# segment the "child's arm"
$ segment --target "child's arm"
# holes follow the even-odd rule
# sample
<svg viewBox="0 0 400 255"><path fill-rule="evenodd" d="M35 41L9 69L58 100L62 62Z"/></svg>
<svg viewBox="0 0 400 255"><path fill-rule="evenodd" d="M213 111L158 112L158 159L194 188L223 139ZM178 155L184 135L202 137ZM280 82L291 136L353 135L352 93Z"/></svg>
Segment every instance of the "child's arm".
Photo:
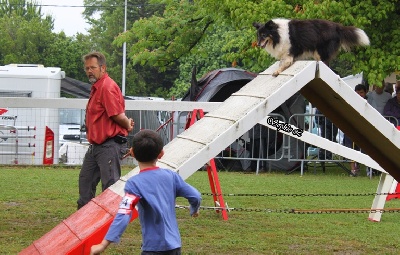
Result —
<svg viewBox="0 0 400 255"><path fill-rule="evenodd" d="M193 217L198 217L201 201L202 200L200 192L192 186L187 183L177 174L175 174L177 187L177 196L186 198L188 201L190 205L190 215Z"/></svg>
<svg viewBox="0 0 400 255"><path fill-rule="evenodd" d="M125 230L131 219L133 211L136 205L139 201L139 197L129 193L125 193L125 195L120 202L119 209L104 239L100 244L94 245L91 248L91 255L99 254L107 248L110 243L115 243L119 242L121 236Z"/></svg>

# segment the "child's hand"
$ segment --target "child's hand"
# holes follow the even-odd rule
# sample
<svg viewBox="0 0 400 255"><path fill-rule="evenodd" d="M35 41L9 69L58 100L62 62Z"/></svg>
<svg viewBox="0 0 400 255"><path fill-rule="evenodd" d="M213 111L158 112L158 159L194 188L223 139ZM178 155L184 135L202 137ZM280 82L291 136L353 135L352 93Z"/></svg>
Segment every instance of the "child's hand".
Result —
<svg viewBox="0 0 400 255"><path fill-rule="evenodd" d="M91 247L90 255L98 255L102 253L107 248L110 243L109 241L105 240L103 240L100 244L94 245Z"/></svg>
<svg viewBox="0 0 400 255"><path fill-rule="evenodd" d="M94 245L91 247L90 254L91 255L98 255L105 250L103 245L101 244L96 244L98 245Z"/></svg>
<svg viewBox="0 0 400 255"><path fill-rule="evenodd" d="M132 149L131 147L129 150L127 150L126 154L121 158L124 159L129 156L132 156L133 158Z"/></svg>

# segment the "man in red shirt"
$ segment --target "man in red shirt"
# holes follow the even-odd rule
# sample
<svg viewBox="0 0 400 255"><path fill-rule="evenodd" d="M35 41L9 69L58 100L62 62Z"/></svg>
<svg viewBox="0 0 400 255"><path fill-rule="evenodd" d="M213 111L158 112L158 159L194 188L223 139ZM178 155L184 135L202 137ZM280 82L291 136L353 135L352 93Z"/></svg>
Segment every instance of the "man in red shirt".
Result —
<svg viewBox="0 0 400 255"><path fill-rule="evenodd" d="M97 184L101 179L103 191L113 184L118 181L121 175L121 160L127 149L126 142L128 133L133 130L134 122L125 115L125 102L120 89L114 80L110 78L106 70L106 60L104 55L98 52L91 52L83 57L84 69L89 80L92 85L89 100L86 107L86 135L90 145L88 150L85 155L79 177L79 189L78 210L95 197Z"/></svg>

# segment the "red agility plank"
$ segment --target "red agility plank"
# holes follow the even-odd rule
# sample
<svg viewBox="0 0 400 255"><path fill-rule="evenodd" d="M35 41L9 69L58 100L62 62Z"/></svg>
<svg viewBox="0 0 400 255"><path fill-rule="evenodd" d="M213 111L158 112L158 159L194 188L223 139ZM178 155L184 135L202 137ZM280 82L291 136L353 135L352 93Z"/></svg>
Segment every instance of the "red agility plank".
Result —
<svg viewBox="0 0 400 255"><path fill-rule="evenodd" d="M108 222L108 221L114 217L111 215L101 207L92 201L90 202L64 221L64 224L69 227L70 230L81 240L83 240L89 236L94 231Z"/></svg>
<svg viewBox="0 0 400 255"><path fill-rule="evenodd" d="M115 216L118 210L119 204L121 201L122 197L115 193L109 189L107 189L102 193L98 196L92 199L92 201L101 207L113 216Z"/></svg>
<svg viewBox="0 0 400 255"><path fill-rule="evenodd" d="M36 248L33 244L31 245L20 252L19 255L22 254L36 255L40 255L39 251Z"/></svg>
<svg viewBox="0 0 400 255"><path fill-rule="evenodd" d="M90 231L86 231L87 236L83 237L81 242L70 250L66 255L84 255L90 253L90 249L92 245L100 243L103 239L107 232L109 227L113 221L114 217L118 210L118 206L122 197L108 189L97 197L93 199L90 203L96 204L100 208L110 216L106 220L101 222L100 224L94 223L95 225ZM138 214L136 210L134 210L133 215L131 221L137 218ZM86 206L81 209L82 211Z"/></svg>
<svg viewBox="0 0 400 255"><path fill-rule="evenodd" d="M85 240L104 226L111 223L113 216L101 207L92 201L90 202L61 223L35 242L33 244L40 254L67 254L76 247L85 244ZM21 254L30 254L25 252ZM77 254L85 254L83 253L74 253ZM100 240L104 236L100 236Z"/></svg>
<svg viewBox="0 0 400 255"><path fill-rule="evenodd" d="M80 234L81 242L71 249L65 254L72 255L81 255L90 253L90 247L94 244L100 243L104 237L118 209L118 205L120 201L121 197L117 194L108 189L101 194L90 201L88 205L86 205L79 210L85 215L89 215L91 219L89 219L89 231L82 230L81 235ZM91 204L96 206L99 209L97 210L102 212L107 213L108 217L101 219L100 223L92 222L98 220L92 214L92 208ZM74 222L70 222L76 227L82 228L80 226L76 226ZM86 220L84 216L82 219ZM84 225L88 225L85 222ZM92 226L90 224L96 224Z"/></svg>
<svg viewBox="0 0 400 255"><path fill-rule="evenodd" d="M93 244L99 243L104 237L118 209L118 205L122 197L107 188L107 190L91 201L86 205L66 219L38 240L34 241L32 245L21 251L20 255L25 255L40 254L44 255L51 254L63 254L78 255L89 254L90 248ZM137 218L137 212L135 212L133 219Z"/></svg>
<svg viewBox="0 0 400 255"><path fill-rule="evenodd" d="M70 230L63 222L54 228L49 232L39 239L33 242L33 245L37 250L39 254L64 254L67 252L80 241ZM29 250L30 249L26 249L19 254L30 255Z"/></svg>

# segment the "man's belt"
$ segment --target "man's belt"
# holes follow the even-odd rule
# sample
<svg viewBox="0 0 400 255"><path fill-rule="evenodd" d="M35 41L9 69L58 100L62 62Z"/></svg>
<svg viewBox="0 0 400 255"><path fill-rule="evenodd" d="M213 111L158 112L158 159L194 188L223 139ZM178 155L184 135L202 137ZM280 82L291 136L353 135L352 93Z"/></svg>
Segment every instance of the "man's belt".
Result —
<svg viewBox="0 0 400 255"><path fill-rule="evenodd" d="M113 139L116 143L123 144L127 142L128 141L127 137L121 135L117 135L109 139Z"/></svg>

